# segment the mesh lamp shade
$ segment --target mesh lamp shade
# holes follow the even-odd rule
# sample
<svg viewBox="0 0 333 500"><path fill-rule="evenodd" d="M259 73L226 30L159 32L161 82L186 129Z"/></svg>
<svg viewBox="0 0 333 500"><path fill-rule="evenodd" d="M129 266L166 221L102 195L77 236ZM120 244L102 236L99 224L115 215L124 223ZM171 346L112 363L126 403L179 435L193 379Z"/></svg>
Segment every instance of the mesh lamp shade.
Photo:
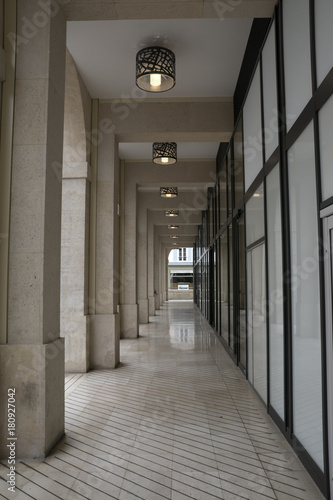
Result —
<svg viewBox="0 0 333 500"><path fill-rule="evenodd" d="M166 210L164 213L165 216L170 217L175 217L179 216L179 211L177 210Z"/></svg>
<svg viewBox="0 0 333 500"><path fill-rule="evenodd" d="M160 190L160 196L164 198L174 198L178 196L178 188L176 187L161 187Z"/></svg>
<svg viewBox="0 0 333 500"><path fill-rule="evenodd" d="M171 165L177 162L177 144L174 142L153 142L153 163L161 165Z"/></svg>
<svg viewBox="0 0 333 500"><path fill-rule="evenodd" d="M136 83L139 88L145 91L152 92L163 92L169 90L175 86L175 56L173 52L167 48L154 46L143 48L137 53L136 60Z"/></svg>

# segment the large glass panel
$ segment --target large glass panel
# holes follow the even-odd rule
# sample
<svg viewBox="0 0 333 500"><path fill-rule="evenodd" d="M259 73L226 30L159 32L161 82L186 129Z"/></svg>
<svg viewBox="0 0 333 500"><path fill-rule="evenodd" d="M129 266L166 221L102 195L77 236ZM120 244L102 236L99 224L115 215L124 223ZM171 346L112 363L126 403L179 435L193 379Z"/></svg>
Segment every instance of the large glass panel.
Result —
<svg viewBox="0 0 333 500"><path fill-rule="evenodd" d="M323 201L333 196L333 142L332 138L333 130L333 97L332 95L319 112L319 123L320 145L321 180L321 185L322 201Z"/></svg>
<svg viewBox="0 0 333 500"><path fill-rule="evenodd" d="M309 0L289 0L283 2L283 30L284 52L285 85L287 130L289 130L296 120L312 96L311 64L310 53L309 5Z"/></svg>
<svg viewBox="0 0 333 500"><path fill-rule="evenodd" d="M250 245L259 239L264 236L264 206L263 187L262 183L257 190L247 203L246 206L246 243L248 247Z"/></svg>
<svg viewBox="0 0 333 500"><path fill-rule="evenodd" d="M290 226L292 285L292 342L293 376L293 410L294 434L317 464L323 471L322 399L321 333L320 324L318 231L317 222L316 187L314 144L313 124L311 123L300 136L288 153L289 186Z"/></svg>
<svg viewBox="0 0 333 500"><path fill-rule="evenodd" d="M222 336L228 343L229 322L229 318L228 311L229 305L228 282L228 244L227 231L225 231L220 238L221 264L221 318Z"/></svg>
<svg viewBox="0 0 333 500"><path fill-rule="evenodd" d="M269 334L270 341L269 346L270 370L269 374L270 380L270 403L279 416L284 420L284 341L283 316L282 259L281 214L280 191L279 166L278 164L266 178L267 230L268 276Z"/></svg>
<svg viewBox="0 0 333 500"><path fill-rule="evenodd" d="M238 284L239 282L238 291L238 327L239 335L240 352L239 354L240 358L240 362L246 369L247 361L246 334L246 285L245 272L246 274L245 265L245 233L244 216L238 223Z"/></svg>
<svg viewBox="0 0 333 500"><path fill-rule="evenodd" d="M276 64L275 47L275 22L273 22L262 53L263 74L264 124L265 157L265 162L267 160L278 146L278 123L277 100Z"/></svg>
<svg viewBox="0 0 333 500"><path fill-rule="evenodd" d="M248 375L251 383L265 402L267 401L267 344L266 321L266 305L265 282L265 245L262 244L247 253L248 280L247 287L248 323L248 350L249 354L248 363Z"/></svg>
<svg viewBox="0 0 333 500"><path fill-rule="evenodd" d="M253 79L251 85L244 107L243 113L244 133L244 151L245 173L245 191L248 189L263 166L262 149L262 131L261 110L260 87L260 79L259 66L258 66Z"/></svg>
<svg viewBox="0 0 333 500"><path fill-rule="evenodd" d="M331 50L333 45L333 32L332 28L333 24L333 4L332 0L315 0L315 32L317 65L317 82L318 87L333 66L333 51Z"/></svg>
<svg viewBox="0 0 333 500"><path fill-rule="evenodd" d="M252 281L252 251L248 251L246 256L247 270L247 336L248 356L247 360L248 368L248 378L251 384L253 384L253 304Z"/></svg>
<svg viewBox="0 0 333 500"><path fill-rule="evenodd" d="M226 165L224 164L223 168L220 174L219 180L220 202L220 226L222 226L226 220L227 218L227 192L226 171Z"/></svg>
<svg viewBox="0 0 333 500"><path fill-rule="evenodd" d="M234 322L234 311L233 288L233 254L232 231L232 224L229 227L229 343L232 350L235 351L235 341L233 328Z"/></svg>
<svg viewBox="0 0 333 500"><path fill-rule="evenodd" d="M217 239L216 244L216 313L215 311L216 319L216 331L220 333L220 241L221 240Z"/></svg>
<svg viewBox="0 0 333 500"><path fill-rule="evenodd" d="M227 162L228 182L228 215L230 215L232 211L233 207L232 192L232 167L231 152L231 148L229 148L229 151L227 155Z"/></svg>
<svg viewBox="0 0 333 500"><path fill-rule="evenodd" d="M253 338L253 384L255 388L264 401L267 402L267 357L266 318L265 270L265 245L263 244L252 250L252 296L253 300L252 305L253 316L252 320Z"/></svg>
<svg viewBox="0 0 333 500"><path fill-rule="evenodd" d="M244 182L243 177L244 173L243 160L243 122L240 118L234 137L234 165L235 201L235 206L242 199L244 190Z"/></svg>

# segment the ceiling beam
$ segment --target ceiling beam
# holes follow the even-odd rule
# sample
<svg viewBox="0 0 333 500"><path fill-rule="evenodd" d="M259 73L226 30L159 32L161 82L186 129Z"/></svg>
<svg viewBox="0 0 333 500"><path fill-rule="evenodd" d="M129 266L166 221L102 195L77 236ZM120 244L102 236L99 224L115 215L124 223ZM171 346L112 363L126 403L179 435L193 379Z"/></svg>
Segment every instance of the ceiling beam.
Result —
<svg viewBox="0 0 333 500"><path fill-rule="evenodd" d="M228 18L259 18L272 16L276 0L188 0L174 0L170 1L156 0L153 2L136 0L131 1L115 0L62 0L63 9L66 19L72 21L107 20L157 19L185 19L216 18L222 20Z"/></svg>
<svg viewBox="0 0 333 500"><path fill-rule="evenodd" d="M140 99L135 94L126 99L110 101L101 101L99 108L99 120L102 133L115 132L118 142L173 142L228 142L233 132L234 125L233 116L233 102L232 98L214 101L210 100L200 100L170 101L165 102L151 100L147 101Z"/></svg>

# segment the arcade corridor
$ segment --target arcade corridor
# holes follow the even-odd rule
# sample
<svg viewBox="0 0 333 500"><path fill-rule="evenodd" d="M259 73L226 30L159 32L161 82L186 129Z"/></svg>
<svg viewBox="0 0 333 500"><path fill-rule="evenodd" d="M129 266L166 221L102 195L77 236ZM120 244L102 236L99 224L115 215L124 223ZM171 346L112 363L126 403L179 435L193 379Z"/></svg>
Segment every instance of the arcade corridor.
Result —
<svg viewBox="0 0 333 500"><path fill-rule="evenodd" d="M66 435L54 452L41 463L27 461L17 464L16 493L9 493L5 481L0 482L0 498L27 500L72 499L167 500L239 500L244 499L319 500L323 497L289 446L267 414L265 407L239 370L229 358L206 321L190 301L170 301L162 306L149 324L140 326L140 338L121 340L121 364L118 370L97 370L84 374L69 374L66 378ZM2 462L1 479L7 473Z"/></svg>

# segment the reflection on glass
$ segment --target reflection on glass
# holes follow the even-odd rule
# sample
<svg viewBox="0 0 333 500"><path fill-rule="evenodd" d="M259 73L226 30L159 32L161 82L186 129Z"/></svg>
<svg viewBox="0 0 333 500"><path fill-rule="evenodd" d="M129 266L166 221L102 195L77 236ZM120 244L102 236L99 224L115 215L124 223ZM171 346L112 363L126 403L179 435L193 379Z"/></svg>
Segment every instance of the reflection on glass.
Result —
<svg viewBox="0 0 333 500"><path fill-rule="evenodd" d="M319 273L318 236L315 165L313 125L311 122L288 153L290 224L292 282L292 309L293 397L294 419L294 434L323 471L322 399L320 304L319 299Z"/></svg>
<svg viewBox="0 0 333 500"><path fill-rule="evenodd" d="M264 203L263 184L261 184L254 195L249 200L246 205L246 241L247 247L264 236Z"/></svg>
<svg viewBox="0 0 333 500"><path fill-rule="evenodd" d="M269 345L270 367L270 403L279 416L284 420L284 343L283 316L282 261L281 218L279 166L278 164L266 178L267 208L267 228L268 260L268 290L269 312L268 323L269 321L269 335L270 341Z"/></svg>

